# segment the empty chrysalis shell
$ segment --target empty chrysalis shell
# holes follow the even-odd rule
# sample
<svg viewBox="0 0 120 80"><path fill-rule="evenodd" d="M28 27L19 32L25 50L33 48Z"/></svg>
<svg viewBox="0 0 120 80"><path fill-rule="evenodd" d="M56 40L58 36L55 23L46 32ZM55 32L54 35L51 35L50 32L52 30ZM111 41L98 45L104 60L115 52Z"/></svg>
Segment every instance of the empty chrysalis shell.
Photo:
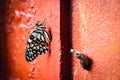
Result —
<svg viewBox="0 0 120 80"><path fill-rule="evenodd" d="M76 56L79 60L82 67L87 70L90 70L92 64L92 60L87 56L80 52L76 51L72 49L71 48L70 52L75 54Z"/></svg>

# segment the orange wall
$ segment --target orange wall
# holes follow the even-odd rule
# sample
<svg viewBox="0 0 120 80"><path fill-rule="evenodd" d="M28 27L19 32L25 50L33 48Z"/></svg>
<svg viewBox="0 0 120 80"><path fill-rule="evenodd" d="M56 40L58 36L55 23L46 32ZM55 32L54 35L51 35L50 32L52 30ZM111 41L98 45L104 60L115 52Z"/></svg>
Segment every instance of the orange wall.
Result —
<svg viewBox="0 0 120 80"><path fill-rule="evenodd" d="M12 0L7 3L8 5L7 11L6 30L6 39L7 39L6 43L7 53L5 53L6 55L7 61L8 67L7 65L8 71L8 80L19 80L17 79L24 80L33 80L31 79L38 80L59 80L60 70L60 35L59 37L60 31L60 12L59 14L60 8L60 4L59 0L16 0L14 1ZM35 27L35 22L39 20L41 22L43 22L44 18L46 22L46 30L50 32L53 38L51 42L50 49L47 53L38 57L37 59L30 63L26 62L25 57L25 50L28 37Z"/></svg>
<svg viewBox="0 0 120 80"><path fill-rule="evenodd" d="M59 80L120 80L120 55L119 57L120 49L120 10L120 1L118 0L87 0L89 1L81 0L26 0L1 0L0 5L1 12L0 13L0 52L1 56L0 63L1 64L0 69L0 79L3 80ZM30 33L35 29L35 22L39 20L41 23L45 18L46 24L46 30L50 32L52 36L52 40L49 46L49 50L46 54L42 55L37 58L32 62L28 63L25 59L25 53L26 43ZM69 53L71 48L82 52L86 55L92 59L93 63L90 71L83 69L80 64L78 59L73 55Z"/></svg>
<svg viewBox="0 0 120 80"><path fill-rule="evenodd" d="M87 71L82 68L79 63L77 59L74 56L73 63L74 67L73 74L74 80L120 80L120 1L118 0L87 0L89 1L81 0L74 0L72 5L73 7L73 13L72 11L73 21L72 25L73 27L73 38L72 36L73 47L74 49L82 52L87 55L93 60L93 64L91 70L92 71Z"/></svg>

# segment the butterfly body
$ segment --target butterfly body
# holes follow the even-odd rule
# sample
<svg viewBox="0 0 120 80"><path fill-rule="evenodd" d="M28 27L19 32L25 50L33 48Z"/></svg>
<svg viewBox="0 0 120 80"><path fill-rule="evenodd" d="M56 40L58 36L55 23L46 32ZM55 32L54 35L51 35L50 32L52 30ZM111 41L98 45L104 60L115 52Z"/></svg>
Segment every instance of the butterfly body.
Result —
<svg viewBox="0 0 120 80"><path fill-rule="evenodd" d="M45 31L45 27L44 23L42 23L40 24L37 20L36 24L36 28L31 34L29 37L28 41L27 42L26 51L26 55L25 55L27 63L28 62L30 62L34 60L38 55L45 54L48 50L48 41L49 43L51 38L50 35Z"/></svg>

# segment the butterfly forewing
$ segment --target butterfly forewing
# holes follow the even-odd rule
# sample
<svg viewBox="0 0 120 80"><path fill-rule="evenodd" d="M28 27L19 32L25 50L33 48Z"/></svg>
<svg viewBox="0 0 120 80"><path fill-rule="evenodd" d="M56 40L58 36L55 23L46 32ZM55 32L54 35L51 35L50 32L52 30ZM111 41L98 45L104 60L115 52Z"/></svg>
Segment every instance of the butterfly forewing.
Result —
<svg viewBox="0 0 120 80"><path fill-rule="evenodd" d="M30 62L34 60L38 55L45 54L45 52L49 51L48 50L48 44L46 40L46 38L49 39L51 38L47 36L49 36L49 35L46 31L42 29L40 31L40 27L38 31L38 29L34 30L30 36L29 37L28 42L27 40L26 51L26 58L27 62Z"/></svg>

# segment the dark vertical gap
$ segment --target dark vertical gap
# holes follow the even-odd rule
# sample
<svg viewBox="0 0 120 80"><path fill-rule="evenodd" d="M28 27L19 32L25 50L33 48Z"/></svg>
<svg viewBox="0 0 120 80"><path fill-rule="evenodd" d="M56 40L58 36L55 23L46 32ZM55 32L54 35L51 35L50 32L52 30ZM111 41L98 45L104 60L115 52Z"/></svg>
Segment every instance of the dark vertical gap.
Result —
<svg viewBox="0 0 120 80"><path fill-rule="evenodd" d="M7 0L0 0L0 80L8 80L8 75L7 71L8 73L7 59L7 52L8 54L7 49L7 43L6 40L7 42L6 38L7 40L6 33L6 19L7 21L6 17L7 5Z"/></svg>
<svg viewBox="0 0 120 80"><path fill-rule="evenodd" d="M72 23L71 19L72 21L71 12L72 12L71 9L72 11L71 6L71 0L60 0L60 32L61 46L61 51L62 51L61 55L61 59L60 72L60 79L63 80L73 80L72 69L72 55L70 54L70 50L72 46L72 42L71 38L72 32L71 32L72 30L71 21Z"/></svg>

